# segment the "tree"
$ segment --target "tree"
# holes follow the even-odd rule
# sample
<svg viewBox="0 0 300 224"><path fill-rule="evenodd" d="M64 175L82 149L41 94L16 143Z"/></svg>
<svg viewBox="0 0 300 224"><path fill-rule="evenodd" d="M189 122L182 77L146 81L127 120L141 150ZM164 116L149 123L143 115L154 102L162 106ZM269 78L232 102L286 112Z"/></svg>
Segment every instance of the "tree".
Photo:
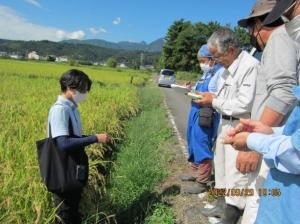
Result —
<svg viewBox="0 0 300 224"><path fill-rule="evenodd" d="M160 56L160 57L157 58L155 62L155 66L154 64L155 67L155 70L158 71L165 67L164 62L164 57L163 52Z"/></svg>
<svg viewBox="0 0 300 224"><path fill-rule="evenodd" d="M189 70L193 70L193 68L197 63L197 59L196 54L197 56L197 51L194 50L194 46L196 45L196 39L195 30L193 26L190 22L186 22L184 25L182 30L178 36L175 47L175 56L174 54L175 62L175 69L187 71Z"/></svg>
<svg viewBox="0 0 300 224"><path fill-rule="evenodd" d="M168 30L168 31L167 35L165 39L165 43L163 47L164 63L166 68L175 69L175 64L177 63L176 59L177 61L178 56L176 56L176 42L178 37L184 26L186 22L182 19L181 19L177 21L176 21L172 24Z"/></svg>
<svg viewBox="0 0 300 224"><path fill-rule="evenodd" d="M115 67L117 66L117 62L115 58L111 57L109 58L108 59L106 63L108 67L116 68Z"/></svg>
<svg viewBox="0 0 300 224"><path fill-rule="evenodd" d="M246 29L242 28L238 26L234 28L234 31L235 33L238 37L240 41L241 46L249 45L250 43L250 36L247 32Z"/></svg>
<svg viewBox="0 0 300 224"><path fill-rule="evenodd" d="M48 55L46 58L46 60L51 62L55 62L56 58L56 57L52 55Z"/></svg>
<svg viewBox="0 0 300 224"><path fill-rule="evenodd" d="M216 22L210 22L206 24L200 22L193 25L190 21L185 21L183 19L173 22L168 31L163 48L161 53L160 62L164 62L164 66L171 69L187 71L199 71L199 68L197 58L197 53L200 46L206 43L209 37L216 29L220 27L220 24Z"/></svg>
<svg viewBox="0 0 300 224"><path fill-rule="evenodd" d="M199 49L202 45L207 43L208 38L212 35L212 33L222 26L217 22L212 21L207 23L207 24L200 22L193 24L189 21L185 21L182 19L173 23L168 30L162 52L161 53L160 58L157 62L157 67L163 67L177 70L188 71L192 71L196 72L200 71L197 59L197 53ZM250 43L250 39L245 29L238 27L234 27L234 31L240 40L241 46L246 45ZM225 24L226 27L230 28L230 24Z"/></svg>
<svg viewBox="0 0 300 224"><path fill-rule="evenodd" d="M139 70L140 69L140 65L141 65L139 60L134 60L132 64L132 68L136 70Z"/></svg>

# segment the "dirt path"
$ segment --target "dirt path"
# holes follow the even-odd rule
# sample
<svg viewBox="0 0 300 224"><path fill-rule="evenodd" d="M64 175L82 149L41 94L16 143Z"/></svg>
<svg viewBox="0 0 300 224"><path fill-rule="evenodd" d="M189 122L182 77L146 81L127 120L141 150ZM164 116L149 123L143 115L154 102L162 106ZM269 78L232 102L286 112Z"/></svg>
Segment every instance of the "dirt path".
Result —
<svg viewBox="0 0 300 224"><path fill-rule="evenodd" d="M165 195L161 197L161 201L167 204L172 207L176 217L176 223L181 224L209 224L208 219L200 214L199 209L203 208L207 201L207 195L203 194L201 200L197 194L187 194L181 193L187 185L192 183L186 182L182 182L179 177L184 173L188 166L185 154L183 154L179 144L173 143L172 148L177 151L176 157L169 170L170 174L158 188L159 195Z"/></svg>
<svg viewBox="0 0 300 224"><path fill-rule="evenodd" d="M176 217L176 223L185 224L209 224L208 219L200 214L199 209L203 208L207 201L207 195L203 194L201 198L196 194L192 195L182 193L185 187L192 182L183 182L180 180L180 176L187 171L188 167L187 156L187 151L185 137L186 121L190 107L190 103L185 96L179 95L171 89L161 89L164 93L166 106L169 118L174 130L174 138L168 147L170 147L176 150L176 157L170 168L170 175L159 187L161 195L168 195L163 197L162 200L163 201L172 207ZM162 193L167 191L171 191L171 194Z"/></svg>

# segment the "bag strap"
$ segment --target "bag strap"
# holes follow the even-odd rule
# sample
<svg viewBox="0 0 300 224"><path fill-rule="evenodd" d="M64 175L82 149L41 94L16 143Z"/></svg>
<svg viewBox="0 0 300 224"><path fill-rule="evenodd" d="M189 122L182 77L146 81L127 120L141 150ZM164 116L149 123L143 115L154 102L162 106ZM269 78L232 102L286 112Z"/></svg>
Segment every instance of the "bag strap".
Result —
<svg viewBox="0 0 300 224"><path fill-rule="evenodd" d="M73 125L71 119L71 117L69 117L69 121L68 126L69 134L70 136L74 136L74 132Z"/></svg>
<svg viewBox="0 0 300 224"><path fill-rule="evenodd" d="M51 128L50 121L48 127L49 134L49 138L52 138Z"/></svg>

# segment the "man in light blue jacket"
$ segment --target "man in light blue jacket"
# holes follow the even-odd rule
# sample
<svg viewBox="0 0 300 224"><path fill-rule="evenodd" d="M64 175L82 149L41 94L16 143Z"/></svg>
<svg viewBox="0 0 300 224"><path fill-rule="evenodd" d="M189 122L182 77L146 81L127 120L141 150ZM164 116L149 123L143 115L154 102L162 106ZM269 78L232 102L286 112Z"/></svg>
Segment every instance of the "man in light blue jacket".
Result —
<svg viewBox="0 0 300 224"><path fill-rule="evenodd" d="M258 121L248 120L241 120L241 122L235 129L231 130L227 139L225 139L225 143L232 144L235 149L240 150L253 150L263 155L264 159L270 170L263 187L260 191L260 203L256 221L257 224L274 223L285 223L290 224L295 223L299 223L298 216L298 210L300 206L300 118L300 87L298 86L293 89L294 93L298 100L298 104L293 111L288 120L285 126L276 128L271 128Z"/></svg>

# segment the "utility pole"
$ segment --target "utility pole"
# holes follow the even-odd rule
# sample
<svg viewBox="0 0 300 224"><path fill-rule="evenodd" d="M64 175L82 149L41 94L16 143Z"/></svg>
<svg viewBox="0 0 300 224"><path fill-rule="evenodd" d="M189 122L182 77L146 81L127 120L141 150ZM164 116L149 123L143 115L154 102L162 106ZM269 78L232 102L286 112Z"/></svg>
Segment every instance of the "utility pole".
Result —
<svg viewBox="0 0 300 224"><path fill-rule="evenodd" d="M144 55L143 51L140 56L140 67L143 67Z"/></svg>

